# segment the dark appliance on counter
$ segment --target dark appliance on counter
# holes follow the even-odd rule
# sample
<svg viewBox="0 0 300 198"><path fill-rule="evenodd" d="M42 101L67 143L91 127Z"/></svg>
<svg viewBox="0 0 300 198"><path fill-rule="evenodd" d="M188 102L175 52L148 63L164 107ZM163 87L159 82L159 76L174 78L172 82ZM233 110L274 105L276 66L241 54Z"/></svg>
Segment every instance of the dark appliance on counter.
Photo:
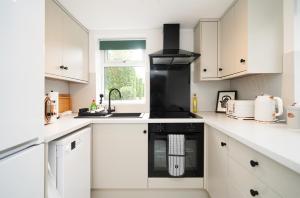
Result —
<svg viewBox="0 0 300 198"><path fill-rule="evenodd" d="M169 139L170 135L176 134L180 134L184 135L185 139L184 148L184 155L182 156L184 160L183 174L178 177L203 177L204 151L204 130L203 123L151 123L148 125L149 133L148 156L149 160L148 165L148 177L175 177L170 174L170 159L172 159L172 155L170 155L170 150Z"/></svg>

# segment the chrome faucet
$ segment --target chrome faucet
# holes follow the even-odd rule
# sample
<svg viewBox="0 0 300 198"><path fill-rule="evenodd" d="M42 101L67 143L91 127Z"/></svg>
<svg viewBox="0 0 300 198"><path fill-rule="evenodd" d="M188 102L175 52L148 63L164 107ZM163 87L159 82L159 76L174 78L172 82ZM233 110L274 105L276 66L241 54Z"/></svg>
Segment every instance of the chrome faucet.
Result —
<svg viewBox="0 0 300 198"><path fill-rule="evenodd" d="M121 95L120 89L119 91L117 88L112 88L111 90L110 88L109 95L109 102L107 111L108 113L109 114L115 111L115 109L111 109L111 94L113 91L117 91L119 95L119 98L123 97Z"/></svg>

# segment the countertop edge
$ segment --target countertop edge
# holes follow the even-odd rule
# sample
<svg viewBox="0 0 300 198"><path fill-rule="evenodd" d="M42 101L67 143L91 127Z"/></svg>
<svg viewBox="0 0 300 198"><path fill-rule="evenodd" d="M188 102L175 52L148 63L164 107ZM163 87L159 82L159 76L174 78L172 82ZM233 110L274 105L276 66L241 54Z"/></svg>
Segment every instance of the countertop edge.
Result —
<svg viewBox="0 0 300 198"><path fill-rule="evenodd" d="M91 122L89 121L85 122L82 123L78 124L77 124L69 128L63 130L57 133L52 134L54 135L49 135L45 137L44 136L44 141L42 142L47 143L48 143L52 141L57 139L74 132L77 131L77 130L87 126L91 124Z"/></svg>

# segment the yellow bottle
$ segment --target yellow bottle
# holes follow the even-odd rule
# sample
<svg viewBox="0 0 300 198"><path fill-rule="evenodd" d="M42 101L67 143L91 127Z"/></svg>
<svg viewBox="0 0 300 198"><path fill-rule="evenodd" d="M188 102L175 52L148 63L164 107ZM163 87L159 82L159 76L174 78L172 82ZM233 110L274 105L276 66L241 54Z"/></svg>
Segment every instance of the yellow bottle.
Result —
<svg viewBox="0 0 300 198"><path fill-rule="evenodd" d="M196 94L194 94L192 98L192 111L193 113L197 113L198 111L198 102Z"/></svg>

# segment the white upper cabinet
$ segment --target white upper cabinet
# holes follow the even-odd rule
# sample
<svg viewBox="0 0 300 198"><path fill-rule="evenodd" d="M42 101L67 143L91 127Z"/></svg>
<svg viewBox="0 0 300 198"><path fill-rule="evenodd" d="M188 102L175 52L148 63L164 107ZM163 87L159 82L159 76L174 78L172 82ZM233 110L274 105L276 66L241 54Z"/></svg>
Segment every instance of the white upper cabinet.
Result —
<svg viewBox="0 0 300 198"><path fill-rule="evenodd" d="M88 82L88 33L76 22L68 15L52 0L46 0L46 25L45 29L46 57L45 55L46 61L46 77L56 78L70 81L81 82Z"/></svg>
<svg viewBox="0 0 300 198"><path fill-rule="evenodd" d="M225 14L220 20L221 48L221 62L219 66L222 71L219 71L219 77L226 78L231 78L248 74L269 73L282 73L283 41L283 23L282 0L238 0Z"/></svg>
<svg viewBox="0 0 300 198"><path fill-rule="evenodd" d="M234 73L234 66L235 56L236 46L234 40L235 42L235 28L234 19L235 19L233 11L228 11L221 20L220 23L220 29L221 47L220 54L221 52L220 58L221 62L220 63L220 67L219 76L227 76Z"/></svg>
<svg viewBox="0 0 300 198"><path fill-rule="evenodd" d="M196 52L201 54L200 58L195 62L195 77L196 81L199 80L214 80L218 78L218 22L216 21L201 21L196 27L194 31L195 51Z"/></svg>
<svg viewBox="0 0 300 198"><path fill-rule="evenodd" d="M247 4L248 0L239 0L233 8L234 17L235 23L234 22L235 26L234 32L235 31L234 37L235 41L235 52L233 72L236 73L242 72L247 70L248 58L248 29L247 24L248 24L247 20L248 12L247 8L248 8Z"/></svg>

